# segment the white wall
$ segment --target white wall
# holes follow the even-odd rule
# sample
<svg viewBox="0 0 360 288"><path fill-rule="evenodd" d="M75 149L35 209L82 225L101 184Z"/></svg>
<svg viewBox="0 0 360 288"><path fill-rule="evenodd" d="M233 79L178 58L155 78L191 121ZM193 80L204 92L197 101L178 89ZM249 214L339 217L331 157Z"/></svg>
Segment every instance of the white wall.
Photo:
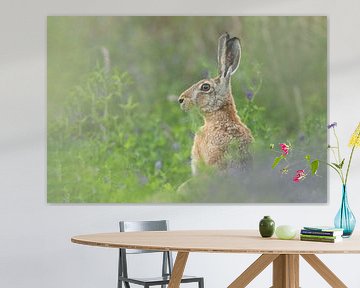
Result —
<svg viewBox="0 0 360 288"><path fill-rule="evenodd" d="M161 205L47 205L46 200L46 132L46 16L63 14L80 15L189 15L328 15L329 22L329 121L338 121L342 144L346 145L350 134L359 120L360 94L360 41L359 37L360 19L360 2L356 0L313 0L299 1L224 0L211 3L190 0L174 1L159 0L147 1L134 0L130 2L107 0L99 1L73 0L51 1L41 0L25 1L14 0L2 2L0 13L0 228L0 287L37 287L116 287L116 249L93 248L71 244L70 237L77 234L106 231L116 231L118 219L153 219L166 218L171 221L172 229L219 229L256 228L262 215L272 215L278 224L288 223L299 227L306 223L331 224L340 202L340 183L332 172L329 189L330 197L328 205ZM252 255L191 254L186 272L206 276L206 287L213 288L225 287L258 256ZM320 256L350 287L360 287L360 279L357 274L360 255ZM350 201L355 214L360 220L360 151L357 151L349 185ZM311 270L306 263L301 262L301 287L328 287L326 283ZM268 269L248 287L270 287L271 270Z"/></svg>

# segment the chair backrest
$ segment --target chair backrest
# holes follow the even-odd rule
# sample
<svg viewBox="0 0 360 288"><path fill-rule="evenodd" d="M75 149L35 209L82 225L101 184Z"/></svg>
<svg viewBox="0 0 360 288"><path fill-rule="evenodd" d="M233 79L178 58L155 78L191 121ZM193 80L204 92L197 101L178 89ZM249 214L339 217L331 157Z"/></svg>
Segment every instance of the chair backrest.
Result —
<svg viewBox="0 0 360 288"><path fill-rule="evenodd" d="M147 231L167 231L169 228L168 221L166 220L157 220L155 221L121 221L119 222L120 228L120 232L128 232ZM126 249L126 254L130 254L151 253L155 253L160 251L141 250L131 249L130 249Z"/></svg>
<svg viewBox="0 0 360 288"><path fill-rule="evenodd" d="M162 270L162 276L171 275L172 271L173 263L172 254L168 251L164 252L160 251L140 250L132 249L119 249L119 276L123 276L128 277L127 266L127 259L126 255L129 254L152 253L159 253L159 252L163 253ZM158 220L156 221L119 221L120 228L120 232L126 232L149 231L166 231L170 228L167 220Z"/></svg>
<svg viewBox="0 0 360 288"><path fill-rule="evenodd" d="M119 222L120 226L120 231L123 232L147 231L167 231L169 226L167 220L157 220L153 221L121 221Z"/></svg>

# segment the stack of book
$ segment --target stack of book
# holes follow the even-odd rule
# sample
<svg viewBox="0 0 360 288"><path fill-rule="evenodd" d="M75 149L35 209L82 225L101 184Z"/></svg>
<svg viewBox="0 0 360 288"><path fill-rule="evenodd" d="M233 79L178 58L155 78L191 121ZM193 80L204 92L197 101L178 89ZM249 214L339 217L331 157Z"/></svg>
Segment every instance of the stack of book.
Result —
<svg viewBox="0 0 360 288"><path fill-rule="evenodd" d="M318 227L303 227L300 234L300 239L303 241L311 241L322 242L335 243L341 241L342 241L343 229L339 228L329 227L316 226Z"/></svg>

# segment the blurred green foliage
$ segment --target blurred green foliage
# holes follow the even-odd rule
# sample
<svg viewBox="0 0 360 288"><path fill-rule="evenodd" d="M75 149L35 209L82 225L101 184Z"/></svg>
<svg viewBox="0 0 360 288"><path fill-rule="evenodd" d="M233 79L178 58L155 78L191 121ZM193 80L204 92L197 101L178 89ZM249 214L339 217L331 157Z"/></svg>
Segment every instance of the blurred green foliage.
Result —
<svg viewBox="0 0 360 288"><path fill-rule="evenodd" d="M212 77L217 76L217 38L226 31L242 40L242 57L239 69L233 76L232 87L239 114L255 136L257 154L264 158L262 174L271 169L272 162L265 151L269 144L290 141L295 145L312 147L326 158L327 58L327 17L57 17L48 17L48 86L48 203L86 203L109 202L113 203L144 202L291 202L322 201L326 195L326 182L322 178L323 187L314 194L301 197L292 195L261 193L257 196L237 187L235 194L223 193L219 196L214 192L206 194L207 189L201 190L195 182L194 193L180 193L178 187L191 178L190 153L194 134L202 123L202 119L196 111L185 113L179 108L177 97L185 89L208 74Z"/></svg>

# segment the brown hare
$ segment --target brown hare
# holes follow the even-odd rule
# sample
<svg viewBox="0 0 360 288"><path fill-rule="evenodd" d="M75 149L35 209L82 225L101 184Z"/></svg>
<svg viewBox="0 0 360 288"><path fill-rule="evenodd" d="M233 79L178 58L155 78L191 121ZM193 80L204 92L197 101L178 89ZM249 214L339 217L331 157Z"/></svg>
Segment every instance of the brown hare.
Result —
<svg viewBox="0 0 360 288"><path fill-rule="evenodd" d="M231 90L231 77L236 71L239 65L241 54L241 48L239 39L235 37L230 38L228 33L224 33L218 40L218 65L219 75L215 78L202 80L193 85L181 94L178 100L182 109L186 111L193 107L197 107L204 118L204 125L199 129L195 135L191 156L192 160L191 165L193 175L197 175L199 166L202 163L208 166L215 167L220 170L235 169L241 171L246 170L251 165L252 159L250 148L253 138L251 132L245 124L239 118Z"/></svg>

